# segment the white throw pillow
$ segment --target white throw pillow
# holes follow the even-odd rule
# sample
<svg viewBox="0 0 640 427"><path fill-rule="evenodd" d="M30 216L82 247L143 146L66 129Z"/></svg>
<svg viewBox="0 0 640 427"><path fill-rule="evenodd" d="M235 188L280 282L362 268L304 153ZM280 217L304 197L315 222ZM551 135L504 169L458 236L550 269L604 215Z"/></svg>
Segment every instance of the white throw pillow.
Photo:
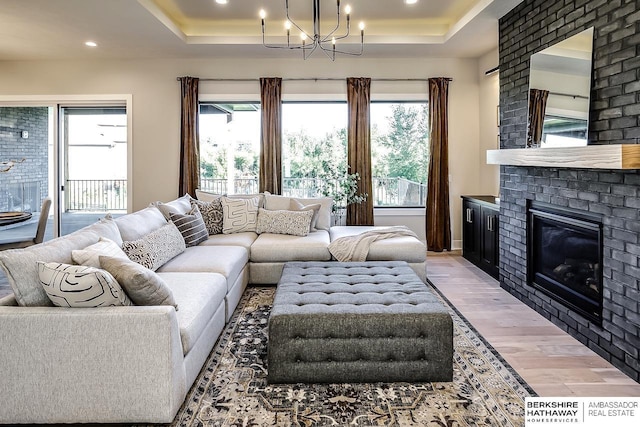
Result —
<svg viewBox="0 0 640 427"><path fill-rule="evenodd" d="M319 203L309 204L305 204L300 201L296 199L291 199L290 203L289 210L294 211L304 211L309 210L313 212L313 216L311 222L309 232L317 231L316 225L319 217L319 213L321 208L321 204Z"/></svg>
<svg viewBox="0 0 640 427"><path fill-rule="evenodd" d="M256 232L259 234L265 233L293 235L298 236L306 236L309 234L311 221L314 213L313 210L298 211L282 210L274 210L259 209L258 220L256 228Z"/></svg>
<svg viewBox="0 0 640 427"><path fill-rule="evenodd" d="M113 241L104 237L101 237L98 242L83 249L79 250L73 250L71 254L73 260L76 264L98 268L100 268L99 256L108 256L123 259L129 259L120 246Z"/></svg>
<svg viewBox="0 0 640 427"><path fill-rule="evenodd" d="M222 197L221 201L223 209L223 233L228 234L253 231L251 232L256 232L257 217L261 199L261 195L250 198L238 198Z"/></svg>
<svg viewBox="0 0 640 427"><path fill-rule="evenodd" d="M106 271L93 267L74 265L52 262L48 263L38 262L38 271L41 284L53 304L60 307L86 308L91 307L128 306L132 304L125 292L111 274Z"/></svg>
<svg viewBox="0 0 640 427"><path fill-rule="evenodd" d="M187 214L191 209L191 198L189 194L185 194L185 195L179 198L169 202L165 203L159 201L151 204L150 206L156 206L167 220L170 220L170 213Z"/></svg>
<svg viewBox="0 0 640 427"><path fill-rule="evenodd" d="M183 252L186 248L185 242L181 233L173 223L169 223L135 241L127 241L123 242L123 250L131 260L140 264L149 269L154 271L171 259Z"/></svg>

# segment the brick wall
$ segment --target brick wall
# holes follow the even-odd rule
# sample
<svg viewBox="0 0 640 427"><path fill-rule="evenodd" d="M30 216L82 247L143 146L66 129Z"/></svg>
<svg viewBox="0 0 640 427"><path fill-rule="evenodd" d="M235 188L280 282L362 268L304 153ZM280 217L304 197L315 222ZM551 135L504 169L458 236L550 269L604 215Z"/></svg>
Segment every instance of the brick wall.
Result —
<svg viewBox="0 0 640 427"><path fill-rule="evenodd" d="M0 161L16 160L25 159L23 163L16 164L8 173L0 173L0 211L21 209L20 200L17 196L22 185L35 184L38 200L34 201L35 206L25 205L25 209L39 212L42 200L48 195L48 109L44 107L0 107ZM28 131L28 139L21 138L22 131Z"/></svg>
<svg viewBox="0 0 640 427"><path fill-rule="evenodd" d="M500 230L501 286L609 361L636 381L640 382L640 214L640 173L636 171L596 170L501 166L501 219ZM527 101L529 78L529 59L532 54L594 26L594 67L590 106L589 143L602 144L638 143L640 131L640 0L526 0L499 21L500 76L501 148L523 148L526 142L527 122ZM604 307L602 328L592 324L528 285L526 274L526 199L598 213L604 215L604 264L603 269Z"/></svg>

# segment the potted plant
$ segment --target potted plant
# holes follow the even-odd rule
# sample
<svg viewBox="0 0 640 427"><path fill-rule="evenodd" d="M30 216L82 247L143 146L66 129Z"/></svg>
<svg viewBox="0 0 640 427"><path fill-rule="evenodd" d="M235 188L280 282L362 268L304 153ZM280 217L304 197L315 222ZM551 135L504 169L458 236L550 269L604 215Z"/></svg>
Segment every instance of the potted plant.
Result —
<svg viewBox="0 0 640 427"><path fill-rule="evenodd" d="M333 199L332 214L332 218L333 225L346 225L346 210L348 205L355 204L359 204L367 200L368 193L358 193L358 185L360 178L359 173L347 173L342 177L336 177L330 181L324 181L324 185L319 190L322 195Z"/></svg>

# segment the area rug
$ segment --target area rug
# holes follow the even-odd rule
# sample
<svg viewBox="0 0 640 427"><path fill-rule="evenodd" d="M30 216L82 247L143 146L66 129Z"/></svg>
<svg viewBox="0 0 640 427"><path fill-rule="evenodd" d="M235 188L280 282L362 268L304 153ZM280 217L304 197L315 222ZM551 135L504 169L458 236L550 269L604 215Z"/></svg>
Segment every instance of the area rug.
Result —
<svg viewBox="0 0 640 427"><path fill-rule="evenodd" d="M266 382L267 324L275 287L248 287L231 321L224 331L172 424L176 426L215 426L252 427L275 426L424 426L447 427L482 426L508 427L524 425L524 398L535 394L530 388L441 295L444 304L449 307L454 323L454 377L452 382L422 383L316 384L270 385Z"/></svg>

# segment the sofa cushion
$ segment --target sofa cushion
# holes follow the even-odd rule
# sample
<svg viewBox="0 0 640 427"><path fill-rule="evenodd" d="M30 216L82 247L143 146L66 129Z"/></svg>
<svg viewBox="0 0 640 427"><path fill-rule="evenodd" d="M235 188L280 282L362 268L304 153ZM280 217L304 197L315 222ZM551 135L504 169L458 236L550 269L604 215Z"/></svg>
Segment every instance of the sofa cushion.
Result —
<svg viewBox="0 0 640 427"><path fill-rule="evenodd" d="M258 218L256 228L256 233L261 234L265 233L282 234L301 236L309 235L311 222L313 217L313 210L300 211L280 210L272 211L274 210L259 209Z"/></svg>
<svg viewBox="0 0 640 427"><path fill-rule="evenodd" d="M132 241L124 241L122 247L124 251L130 259L154 271L171 259L185 250L185 241L177 227L171 221L163 226L136 240Z"/></svg>
<svg viewBox="0 0 640 427"><path fill-rule="evenodd" d="M200 244L199 246L237 246L244 247L250 253L251 246L258 236L255 232L240 232L242 233L224 234L210 235L208 239Z"/></svg>
<svg viewBox="0 0 640 427"><path fill-rule="evenodd" d="M176 313L184 355L192 349L216 311L224 302L224 298L227 291L226 280L222 275L214 273L191 273L163 272L158 274L165 282L172 292L176 301L180 308Z"/></svg>
<svg viewBox="0 0 640 427"><path fill-rule="evenodd" d="M72 265L55 262L38 262L39 278L43 288L54 305L60 307L88 308L132 305L130 300L117 281L111 274L104 270L97 268L79 265Z"/></svg>
<svg viewBox="0 0 640 427"><path fill-rule="evenodd" d="M106 256L100 256L99 260L101 268L112 274L125 291L134 304L139 305L171 305L178 309L178 307L171 291L161 277L149 269L137 263L130 260Z"/></svg>
<svg viewBox="0 0 640 427"><path fill-rule="evenodd" d="M293 198L285 196L266 194L265 197L265 209L274 210L285 210L290 209L292 199L298 201L304 205L307 205L319 203L321 207L318 214L318 219L316 223L316 229L329 231L331 224L331 212L333 204L333 200L329 197L309 198Z"/></svg>
<svg viewBox="0 0 640 427"><path fill-rule="evenodd" d="M184 214L169 212L170 219L176 226L182 235L186 246L195 246L208 239L208 232L200 212L197 205L194 204L191 210Z"/></svg>
<svg viewBox="0 0 640 427"><path fill-rule="evenodd" d="M330 260L331 256L327 248L330 242L328 232L323 230L310 233L303 237L287 235L273 234L261 234L252 245L251 250L251 262L275 262L298 261L321 261Z"/></svg>
<svg viewBox="0 0 640 427"><path fill-rule="evenodd" d="M235 198L223 197L221 201L223 209L223 233L226 234L249 231L255 231L257 222L258 211L260 202L260 198L257 196L252 198Z"/></svg>
<svg viewBox="0 0 640 427"><path fill-rule="evenodd" d="M108 256L128 260L128 258L120 246L113 241L105 237L101 237L98 242L83 249L73 250L72 253L72 258L75 264L89 266L97 268L101 268L99 257L102 256Z"/></svg>
<svg viewBox="0 0 640 427"><path fill-rule="evenodd" d="M426 247L424 243L414 237L406 236L401 237L395 237L377 241L371 244L367 259L369 261L405 261L411 263L417 263L426 261ZM335 240L342 237L356 235L377 228L372 226L333 226L330 231L331 241ZM382 229L388 227L378 227Z"/></svg>
<svg viewBox="0 0 640 427"><path fill-rule="evenodd" d="M68 264L73 264L71 252L75 249L83 249L99 241L100 237L106 237L121 245L122 241L119 232L114 220L105 218L97 223L83 228L70 234L36 245L21 249L15 249L0 251L0 265L5 271L8 281L11 286L18 304L22 306L52 306L51 302L40 283L38 272L37 262L56 262Z"/></svg>
<svg viewBox="0 0 640 427"><path fill-rule="evenodd" d="M139 211L116 218L115 221L120 231L122 241L131 241L136 240L150 233L166 224L166 220L158 208L154 206L151 206Z"/></svg>
<svg viewBox="0 0 640 427"><path fill-rule="evenodd" d="M185 195L174 200L169 202L164 203L159 201L151 204L150 206L155 206L162 214L166 220L170 220L170 213L184 214L188 212L192 209L191 202L191 198L189 194L185 194Z"/></svg>
<svg viewBox="0 0 640 427"><path fill-rule="evenodd" d="M184 252L171 260L158 269L158 272L195 272L218 273L223 275L227 280L229 291L248 262L248 253L246 249L241 247L227 246L198 246L187 248Z"/></svg>

